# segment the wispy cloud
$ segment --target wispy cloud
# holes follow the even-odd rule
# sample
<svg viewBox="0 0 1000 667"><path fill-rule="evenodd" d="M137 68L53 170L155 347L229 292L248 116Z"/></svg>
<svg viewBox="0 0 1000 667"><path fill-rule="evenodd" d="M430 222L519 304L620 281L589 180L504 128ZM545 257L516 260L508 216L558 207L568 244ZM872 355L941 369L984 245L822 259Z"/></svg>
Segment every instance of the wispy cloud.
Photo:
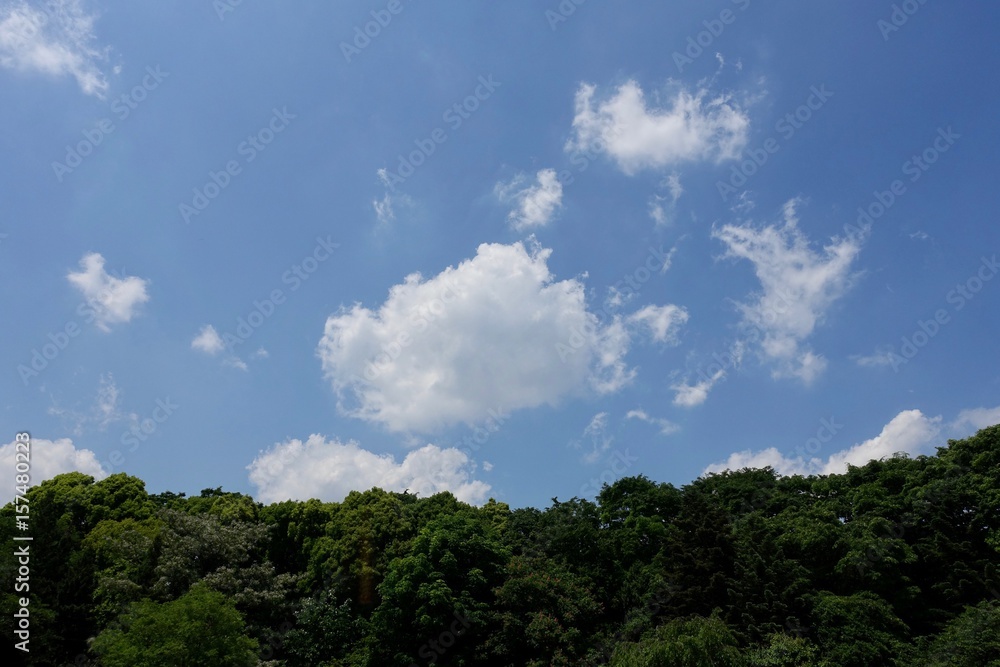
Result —
<svg viewBox="0 0 1000 667"><path fill-rule="evenodd" d="M851 266L861 249L857 240L833 238L820 253L812 249L808 240L799 228L796 210L799 200L790 200L784 207L783 222L758 229L747 225L726 225L713 232L713 236L727 245L726 257L750 260L763 291L749 302L738 304L743 318L742 324L753 336L763 358L775 364L772 374L775 378L794 377L810 384L826 367L826 360L803 345L824 318L828 308L851 287Z"/></svg>
<svg viewBox="0 0 1000 667"><path fill-rule="evenodd" d="M25 73L38 73L55 77L70 75L74 77L84 93L103 98L109 86L108 82L98 63L107 59L106 49L97 49L94 25L98 16L85 10L80 0L48 0L43 5L35 6L23 0L15 0L0 4L0 66Z"/></svg>
<svg viewBox="0 0 1000 667"><path fill-rule="evenodd" d="M508 220L513 228L518 231L547 225L562 204L562 186L554 169L544 169L537 172L535 183L522 188L527 177L521 173L508 183L500 183L495 186L495 192L501 201L514 203L515 207L508 215Z"/></svg>
<svg viewBox="0 0 1000 667"><path fill-rule="evenodd" d="M636 419L646 423L652 424L658 428L660 434L665 436L677 433L680 429L680 425L663 418L652 417L644 409L632 409L626 415L626 419Z"/></svg>

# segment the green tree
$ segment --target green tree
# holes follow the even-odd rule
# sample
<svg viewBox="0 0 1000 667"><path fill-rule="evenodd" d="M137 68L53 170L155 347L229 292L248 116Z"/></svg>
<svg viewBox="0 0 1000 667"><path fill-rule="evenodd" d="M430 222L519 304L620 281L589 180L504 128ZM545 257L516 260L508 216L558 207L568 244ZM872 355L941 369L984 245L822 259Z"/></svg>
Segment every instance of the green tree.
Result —
<svg viewBox="0 0 1000 667"><path fill-rule="evenodd" d="M496 593L497 600L491 625L495 628L487 643L490 653L507 661L530 667L576 665L589 647L602 609L589 590L589 582L548 558L530 559L519 556L512 559L507 569L507 579Z"/></svg>
<svg viewBox="0 0 1000 667"><path fill-rule="evenodd" d="M504 581L506 565L510 557L491 522L471 509L437 519L426 526L416 538L409 554L392 562L380 587L381 603L372 616L372 651L375 664L408 665L412 661L429 656L443 664L456 665L478 664L473 658L475 646L469 635L481 633L487 625L490 610L495 604L494 590Z"/></svg>
<svg viewBox="0 0 1000 667"><path fill-rule="evenodd" d="M747 667L819 667L819 650L811 641L802 637L794 637L781 633L776 633L770 637L766 646L759 647L749 650Z"/></svg>
<svg viewBox="0 0 1000 667"><path fill-rule="evenodd" d="M823 658L823 667L866 667L892 664L893 659L903 655L908 630L889 605L875 594L864 592L848 596L840 596L827 592L820 592L817 597L813 613L817 637Z"/></svg>
<svg viewBox="0 0 1000 667"><path fill-rule="evenodd" d="M243 619L232 604L221 594L201 585L197 585L174 601L163 603L144 601L135 604L121 620L121 627L112 627L103 631L92 643L92 649L106 667L246 667L256 663L258 646L257 642L245 636Z"/></svg>
<svg viewBox="0 0 1000 667"><path fill-rule="evenodd" d="M1000 667L1000 605L995 601L990 602L984 601L975 606L967 607L965 611L950 623L931 643L918 663L924 667Z"/></svg>
<svg viewBox="0 0 1000 667"><path fill-rule="evenodd" d="M695 616L687 619L676 619L654 630L637 643L622 644L611 658L611 667L742 667L746 662L738 646L735 636L722 620L715 616L708 618Z"/></svg>

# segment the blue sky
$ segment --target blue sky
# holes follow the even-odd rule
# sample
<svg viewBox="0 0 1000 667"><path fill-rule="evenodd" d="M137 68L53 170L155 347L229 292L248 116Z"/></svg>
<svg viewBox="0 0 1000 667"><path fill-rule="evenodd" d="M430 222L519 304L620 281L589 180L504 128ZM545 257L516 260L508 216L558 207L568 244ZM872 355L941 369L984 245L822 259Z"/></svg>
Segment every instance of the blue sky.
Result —
<svg viewBox="0 0 1000 667"><path fill-rule="evenodd" d="M758 0L664 3L418 3L125 3L59 0L46 3L0 0L0 298L5 324L0 330L0 443L27 429L34 438L33 482L70 470L138 475L153 492L223 486L269 502L291 497L339 500L352 489L450 490L464 500L543 506L553 497L594 497L602 482L637 473L681 485L710 470L771 465L784 474L833 472L902 450L914 456L1000 420L1000 373L995 365L1000 296L995 114L1000 94L982 75L999 65L990 32L1000 7L937 2L765 3ZM13 445L0 453L12 467Z"/></svg>

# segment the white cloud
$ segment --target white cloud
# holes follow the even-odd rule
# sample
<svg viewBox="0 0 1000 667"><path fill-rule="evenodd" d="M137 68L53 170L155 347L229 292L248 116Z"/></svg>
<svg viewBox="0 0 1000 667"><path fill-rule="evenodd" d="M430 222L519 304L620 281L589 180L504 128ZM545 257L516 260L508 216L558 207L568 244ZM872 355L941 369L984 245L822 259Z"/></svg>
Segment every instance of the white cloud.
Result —
<svg viewBox="0 0 1000 667"><path fill-rule="evenodd" d="M931 446L940 434L940 417L928 418L919 410L902 411L888 423L877 436L831 455L827 459L786 456L773 447L755 453L749 450L731 454L726 461L710 465L705 469L705 473L771 466L780 475L842 474L847 471L848 465L862 466L873 460L880 460L902 452L912 456L930 453Z"/></svg>
<svg viewBox="0 0 1000 667"><path fill-rule="evenodd" d="M649 212L658 227L667 225L672 223L676 214L676 203L684 192L679 179L679 174L674 172L661 182L660 187L668 188L669 196L654 194L649 205Z"/></svg>
<svg viewBox="0 0 1000 667"><path fill-rule="evenodd" d="M645 168L660 168L688 161L733 159L739 156L747 141L749 122L747 115L725 95L708 99L708 91L703 89L691 93L679 87L670 99L667 108L648 108L642 88L635 82L630 80L618 88L613 96L594 106L595 86L582 83L575 96L574 134L566 144L567 151L592 150L596 147L608 154L625 174L633 174Z"/></svg>
<svg viewBox="0 0 1000 667"><path fill-rule="evenodd" d="M727 245L726 257L747 259L752 263L763 290L753 301L739 305L745 327L756 334L762 356L775 364L774 378L796 377L809 385L826 367L826 360L802 345L822 320L828 308L851 287L850 267L861 247L855 240L834 238L820 253L813 250L798 226L795 211L798 201L792 200L784 206L784 224L770 225L758 230L749 226L726 225L712 234Z"/></svg>
<svg viewBox="0 0 1000 667"><path fill-rule="evenodd" d="M486 500L491 487L484 482L473 479L474 465L464 452L454 448L442 448L429 444L411 452L398 464L392 455L378 455L362 448L354 440L344 443L314 434L305 441L290 439L260 453L248 467L250 480L257 488L256 499L265 503L316 498L326 501L340 501L352 490L363 491L374 487L400 492L405 490L427 496L448 490L465 503L480 504Z"/></svg>
<svg viewBox="0 0 1000 667"><path fill-rule="evenodd" d="M55 77L67 75L73 76L84 93L103 98L108 88L107 79L97 64L107 56L95 47L94 24L98 17L85 11L80 0L47 0L42 7L33 7L23 0L16 0L0 5L0 66L22 72L36 72Z"/></svg>
<svg viewBox="0 0 1000 667"><path fill-rule="evenodd" d="M951 428L959 432L958 437L967 437L980 429L995 425L1000 423L1000 406L992 408L982 408L968 409L961 411L956 420L952 423Z"/></svg>
<svg viewBox="0 0 1000 667"><path fill-rule="evenodd" d="M584 461L588 463L594 463L599 459L602 453L610 449L613 438L607 433L608 419L608 412L600 412L593 417L583 432L583 436L589 438L592 444L592 450L584 456Z"/></svg>
<svg viewBox="0 0 1000 667"><path fill-rule="evenodd" d="M396 219L396 211L398 207L412 207L414 203L412 199L406 195L396 192L387 168L380 168L375 171L379 181L386 189L381 199L373 199L372 204L378 224L378 230L383 231L389 229L389 224Z"/></svg>
<svg viewBox="0 0 1000 667"><path fill-rule="evenodd" d="M192 341L191 347L212 356L216 355L227 348L227 344L212 325L204 325ZM247 363L235 354L230 354L222 360L222 365L244 371L249 371ZM268 352L261 347L250 356L254 359L267 358Z"/></svg>
<svg viewBox="0 0 1000 667"><path fill-rule="evenodd" d="M93 313L96 325L105 332L110 330L109 324L130 322L138 306L150 300L147 291L148 281L133 276L121 278L110 275L104 270L105 259L98 253L91 253L81 258L80 265L83 270L76 273L71 271L67 277L70 283L81 291Z"/></svg>
<svg viewBox="0 0 1000 667"><path fill-rule="evenodd" d="M676 346L679 342L678 329L689 320L689 315L687 310L679 306L669 304L664 306L648 305L627 317L629 322L642 325L649 330L653 341Z"/></svg>
<svg viewBox="0 0 1000 667"><path fill-rule="evenodd" d="M672 385L671 388L675 393L673 404L682 407L691 408L704 403L715 384L725 377L725 370L718 370L710 377L705 377L699 382L692 384L686 381Z"/></svg>
<svg viewBox="0 0 1000 667"><path fill-rule="evenodd" d="M92 476L98 480L108 476L100 465L93 451L86 449L76 449L71 439L64 438L53 441L39 438L32 438L30 450L31 460L31 485L37 485L61 473L78 471ZM0 470L15 472L17 446L14 442L0 446ZM4 483L0 489L0 505L5 504L13 499L14 493L13 483Z"/></svg>
<svg viewBox="0 0 1000 667"><path fill-rule="evenodd" d="M137 414L124 412L121 406L121 392L114 381L114 377L110 374L101 375L94 403L85 410L66 409L61 407L53 400L53 404L48 410L48 414L59 417L67 424L72 424L71 430L74 435L81 436L92 425L104 432L110 424L127 419L136 424L139 418Z"/></svg>
<svg viewBox="0 0 1000 667"><path fill-rule="evenodd" d="M518 175L508 184L496 184L495 193L502 202L515 202L515 208L508 214L508 220L513 228L519 231L547 225L562 202L562 186L554 169L544 169L537 172L535 184L521 188L525 178L523 174Z"/></svg>
<svg viewBox="0 0 1000 667"><path fill-rule="evenodd" d="M589 389L602 393L617 391L635 375L622 361L631 339L619 317L604 325L587 309L584 285L576 279L555 281L546 264L551 251L532 245L529 252L521 242L510 245L480 244L476 256L427 279L415 272L390 289L388 298L376 311L356 304L328 317L318 351L323 368L338 395L339 407L351 416L383 424L393 431L428 431L459 422L471 424L484 418L490 408L518 409L556 403L562 397Z"/></svg>
<svg viewBox="0 0 1000 667"><path fill-rule="evenodd" d="M861 466L870 461L890 457L898 451L913 455L925 453L940 432L941 417L929 418L924 416L920 410L909 410L900 413L884 427L879 435L829 457L822 470L823 474L845 473L848 465Z"/></svg>
<svg viewBox="0 0 1000 667"><path fill-rule="evenodd" d="M248 371L248 365L239 357L234 355L227 358L222 361L223 365L234 368L244 371Z"/></svg>
<svg viewBox="0 0 1000 667"><path fill-rule="evenodd" d="M137 415L124 413L121 407L121 393L114 381L113 375L109 374L101 376L97 394L97 399L95 407L96 421L101 429L105 429L110 424L126 418L137 420Z"/></svg>
<svg viewBox="0 0 1000 667"><path fill-rule="evenodd" d="M661 435L670 435L680 431L680 425L663 418L652 417L642 409L632 409L626 415L626 419L636 419L654 425L658 428Z"/></svg>
<svg viewBox="0 0 1000 667"><path fill-rule="evenodd" d="M199 350L213 356L225 349L225 344L223 340L216 330L213 325L205 325L195 337L192 341L191 346L194 349Z"/></svg>
<svg viewBox="0 0 1000 667"><path fill-rule="evenodd" d="M778 474L787 476L799 474L806 475L819 473L819 466L813 461L807 461L800 457L787 457L774 447L772 447L756 452L748 450L732 453L726 461L710 465L704 470L703 474L728 470L735 471L745 468L761 469L767 467L773 468Z"/></svg>
<svg viewBox="0 0 1000 667"><path fill-rule="evenodd" d="M386 192L381 200L376 199L372 202L376 215L377 219L380 224L387 224L395 219L395 215L392 203L392 197Z"/></svg>

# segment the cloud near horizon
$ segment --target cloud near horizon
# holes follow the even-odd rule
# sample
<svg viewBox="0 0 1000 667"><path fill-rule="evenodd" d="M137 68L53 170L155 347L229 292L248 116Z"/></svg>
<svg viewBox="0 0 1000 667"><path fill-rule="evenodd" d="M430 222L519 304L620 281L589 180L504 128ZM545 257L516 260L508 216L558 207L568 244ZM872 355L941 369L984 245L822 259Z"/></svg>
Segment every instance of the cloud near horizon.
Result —
<svg viewBox="0 0 1000 667"><path fill-rule="evenodd" d="M378 455L361 447L354 441L342 442L314 433L305 440L291 439L282 442L259 454L249 466L249 480L257 489L256 500L266 503L315 498L326 501L341 501L350 491L364 491L374 487L399 492L406 490L426 496L448 491L464 502L477 505L486 502L491 486L473 478L476 465L465 453L455 448L441 448L430 443L410 452L398 464L391 454Z"/></svg>

